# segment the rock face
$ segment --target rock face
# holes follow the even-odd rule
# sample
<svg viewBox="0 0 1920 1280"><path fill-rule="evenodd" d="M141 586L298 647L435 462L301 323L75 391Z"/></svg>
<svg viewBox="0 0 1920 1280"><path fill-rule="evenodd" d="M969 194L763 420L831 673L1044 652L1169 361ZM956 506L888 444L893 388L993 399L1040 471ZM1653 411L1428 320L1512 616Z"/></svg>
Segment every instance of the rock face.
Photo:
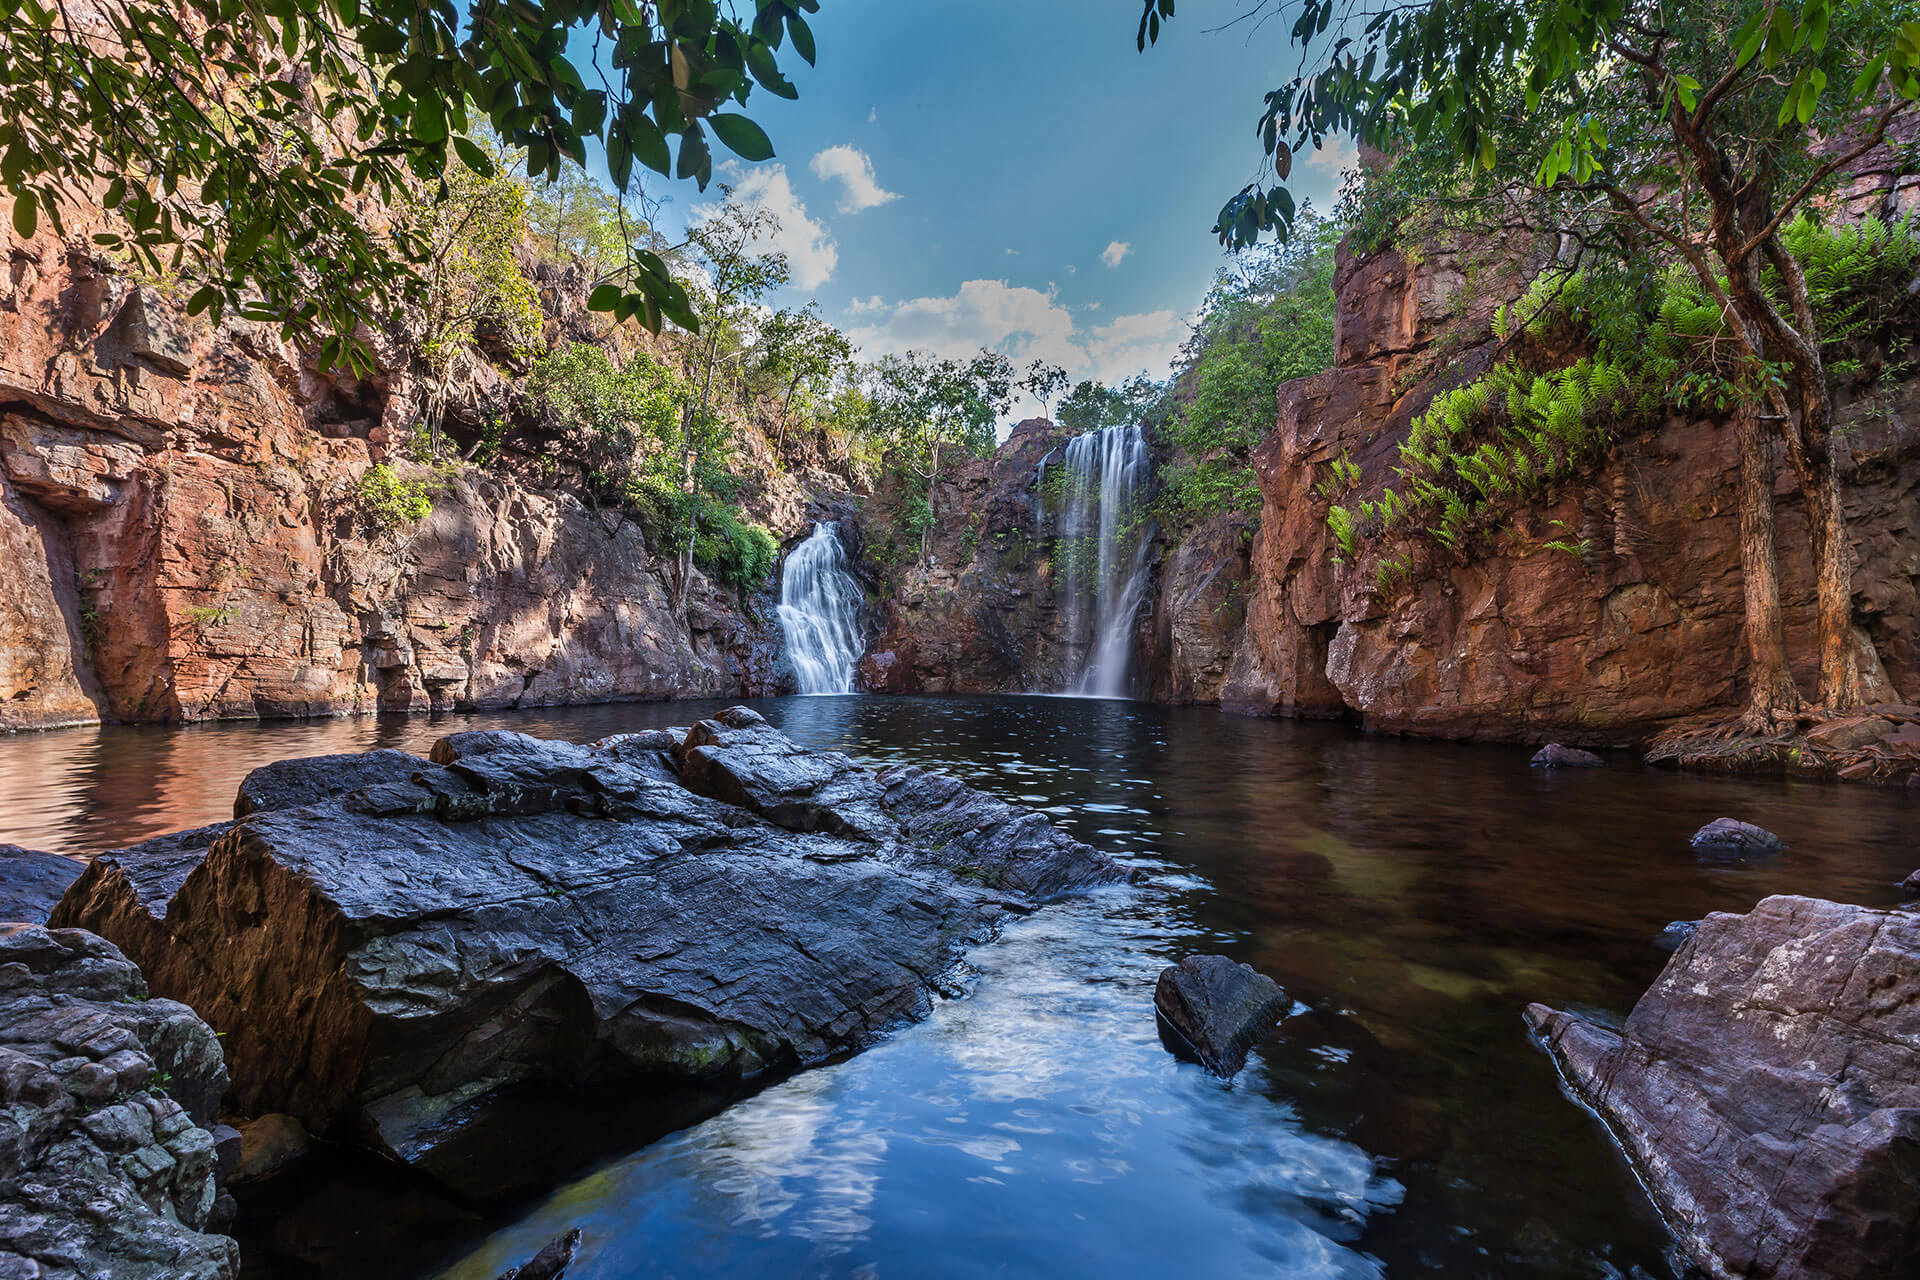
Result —
<svg viewBox="0 0 1920 1280"><path fill-rule="evenodd" d="M1744 916L1717 914L1704 919L1617 1032L1538 1004L1526 1011L1574 1093L1601 1114L1633 1162L1689 1257L1714 1280L1859 1280L1920 1274L1920 916L1795 897L1772 897Z"/></svg>
<svg viewBox="0 0 1920 1280"><path fill-rule="evenodd" d="M232 317L210 328L154 288L133 283L85 247L86 214L72 212L69 240L8 238L12 269L0 283L0 562L0 730L107 720L160 721L317 715L383 708L494 707L772 692L779 637L769 598L745 601L699 577L683 621L671 602L667 570L630 519L589 510L528 460L522 469L429 468L408 459L407 437L422 393L410 350L378 340L379 370L362 382L319 370L266 327ZM741 460L752 518L793 535L808 529L809 497L846 481L773 454L757 431L742 427ZM510 418L517 393L509 372L465 356L450 415L476 425ZM375 461L433 496L433 513L417 523L384 525L364 512L356 487ZM584 312L584 273L541 269L550 340L612 341Z"/></svg>
<svg viewBox="0 0 1920 1280"><path fill-rule="evenodd" d="M1742 625L1733 433L1718 422L1677 418L1621 440L1605 462L1514 511L1501 536L1456 555L1419 540L1379 539L1345 564L1326 524L1330 504L1377 498L1399 464L1398 447L1434 395L1482 372L1492 357L1491 310L1525 279L1511 243L1341 254L1337 276L1337 367L1281 388L1277 428L1255 455L1265 509L1251 555L1246 628L1220 699L1227 708L1254 714L1357 717L1370 729L1437 737L1632 746L1691 716L1722 716L1739 705ZM1920 696L1920 442L1919 383L1902 383L1882 413L1866 389L1839 393L1849 450L1843 461L1867 702L1893 704ZM1798 491L1781 479L1778 541L1790 652L1812 663L1813 585ZM1358 484L1329 492L1332 464L1344 458L1360 469ZM1545 547L1572 530L1585 550L1579 556ZM1796 672L1811 689L1813 670Z"/></svg>
<svg viewBox="0 0 1920 1280"><path fill-rule="evenodd" d="M1277 983L1248 966L1217 955L1189 957L1162 971L1156 985L1154 1003L1163 1038L1176 1053L1197 1059L1216 1075L1229 1079L1241 1069L1254 1037L1276 1021L1289 1007L1284 993Z"/></svg>
<svg viewBox="0 0 1920 1280"><path fill-rule="evenodd" d="M233 1241L205 1230L216 1200L214 1140L206 1130L228 1082L219 1041L190 1009L168 1000L150 999L138 969L111 945L85 932L0 924L0 1276L57 1280L227 1280L238 1275L239 1255Z"/></svg>
<svg viewBox="0 0 1920 1280"><path fill-rule="evenodd" d="M655 1077L722 1080L805 1065L863 1045L899 1020L920 1017L967 945L988 937L1001 917L1059 893L1127 878L1117 865L1034 815L917 768L867 772L840 755L801 751L751 711L736 709L684 732L631 735L591 748L490 731L441 739L428 761L395 753L271 765L248 779L235 823L100 857L67 895L55 919L104 931L141 962L156 990L190 1002L225 1033L236 1105L245 1113L288 1112L319 1137L369 1134L386 1149L411 1158L491 1089L528 1080L566 1085Z"/></svg>
<svg viewBox="0 0 1920 1280"><path fill-rule="evenodd" d="M84 868L80 862L57 855L0 843L0 921L44 923L55 904Z"/></svg>

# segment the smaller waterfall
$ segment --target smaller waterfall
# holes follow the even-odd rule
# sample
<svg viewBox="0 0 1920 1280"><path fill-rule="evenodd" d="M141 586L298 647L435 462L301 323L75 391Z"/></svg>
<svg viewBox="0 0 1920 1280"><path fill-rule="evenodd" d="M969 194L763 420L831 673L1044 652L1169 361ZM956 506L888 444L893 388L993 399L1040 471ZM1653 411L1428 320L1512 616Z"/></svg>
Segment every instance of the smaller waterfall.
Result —
<svg viewBox="0 0 1920 1280"><path fill-rule="evenodd" d="M848 559L833 523L817 523L812 534L789 554L783 570L778 614L787 654L797 678L798 692L804 695L841 694L852 692L854 667L861 655L860 613L863 597L861 585L851 572Z"/></svg>
<svg viewBox="0 0 1920 1280"><path fill-rule="evenodd" d="M1086 644L1086 657L1069 692L1096 697L1127 697L1132 691L1131 666L1136 620L1146 592L1148 537L1136 524L1151 476L1151 457L1142 429L1137 424L1103 428L1077 436L1065 445L1057 508L1053 513L1059 549L1057 563L1064 569L1067 632L1072 642Z"/></svg>

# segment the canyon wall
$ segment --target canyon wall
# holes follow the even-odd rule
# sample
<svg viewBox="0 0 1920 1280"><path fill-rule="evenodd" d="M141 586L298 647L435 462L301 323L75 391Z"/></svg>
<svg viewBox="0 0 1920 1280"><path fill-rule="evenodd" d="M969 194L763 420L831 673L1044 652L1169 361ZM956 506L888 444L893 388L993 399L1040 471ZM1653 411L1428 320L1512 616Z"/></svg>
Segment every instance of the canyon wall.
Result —
<svg viewBox="0 0 1920 1280"><path fill-rule="evenodd" d="M695 574L684 623L672 604L668 570L630 519L589 508L569 492L443 458L431 465L410 461L404 444L418 398L410 352L375 337L380 370L364 381L320 373L266 327L228 316L217 327L185 316L163 290L134 282L88 248L83 224L68 238L11 239L0 304L0 730L102 720L163 721L310 715L385 708L497 707L772 692L779 638L768 594L745 600ZM786 537L806 531L814 492L844 478L791 475L757 434L743 434L743 466L761 479L745 499L751 516ZM515 395L514 372L473 351L461 359L451 414L479 418L502 412ZM370 516L359 482L374 462L385 460L395 475L433 495L433 513L416 522ZM592 330L579 273L543 269L539 279L552 340Z"/></svg>

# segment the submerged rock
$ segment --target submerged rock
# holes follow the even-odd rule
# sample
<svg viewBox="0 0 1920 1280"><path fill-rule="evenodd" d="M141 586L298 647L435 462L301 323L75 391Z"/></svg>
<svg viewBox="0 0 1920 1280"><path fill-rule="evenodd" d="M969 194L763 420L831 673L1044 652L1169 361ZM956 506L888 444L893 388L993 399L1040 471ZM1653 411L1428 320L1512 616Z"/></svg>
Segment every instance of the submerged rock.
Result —
<svg viewBox="0 0 1920 1280"><path fill-rule="evenodd" d="M150 999L138 969L111 945L84 931L0 924L0 1276L74 1280L226 1280L239 1274L238 1248L231 1240L206 1230L217 1199L214 1140L206 1129L227 1083L219 1041L190 1009L168 1000Z"/></svg>
<svg viewBox="0 0 1920 1280"><path fill-rule="evenodd" d="M1004 917L1059 893L1128 879L1121 867L1032 814L920 769L863 770L841 755L804 751L739 707L672 738L637 735L594 748L500 732L461 733L437 742L428 761L395 752L278 763L248 778L237 822L101 857L67 895L57 917L120 938L158 991L189 1001L225 1033L236 1107L247 1113L287 1112L318 1137L365 1136L412 1160L476 1116L490 1091L524 1082L573 1086L661 1077L721 1081L810 1064L866 1044L899 1021L925 1015L944 973Z"/></svg>
<svg viewBox="0 0 1920 1280"><path fill-rule="evenodd" d="M56 903L85 867L73 859L8 844L0 844L0 921L44 923Z"/></svg>
<svg viewBox="0 0 1920 1280"><path fill-rule="evenodd" d="M1604 766L1604 760L1594 753L1556 743L1551 743L1542 747L1532 758L1531 765L1537 768L1595 768Z"/></svg>
<svg viewBox="0 0 1920 1280"><path fill-rule="evenodd" d="M571 1264L578 1249L582 1233L578 1228L574 1228L548 1243L527 1263L502 1273L498 1280L559 1280Z"/></svg>
<svg viewBox="0 0 1920 1280"><path fill-rule="evenodd" d="M1776 854L1786 847L1784 840L1761 827L1729 818L1719 818L1702 827L1690 838L1690 845L1697 851L1713 856L1750 857Z"/></svg>
<svg viewBox="0 0 1920 1280"><path fill-rule="evenodd" d="M1699 925L1699 921L1674 921L1668 923L1654 941L1655 945L1663 950L1676 951L1683 945L1694 937Z"/></svg>
<svg viewBox="0 0 1920 1280"><path fill-rule="evenodd" d="M1771 896L1745 916L1710 914L1617 1032L1536 1003L1525 1013L1577 1097L1600 1113L1627 1153L1690 1259L1715 1280L1757 1277L1852 1280L1920 1274L1920 916L1804 898Z"/></svg>
<svg viewBox="0 0 1920 1280"><path fill-rule="evenodd" d="M1177 1054L1196 1059L1217 1075L1229 1079L1243 1066L1254 1037L1275 1023L1289 1005L1280 985L1248 966L1217 955L1191 956L1161 971L1153 998L1163 1041Z"/></svg>

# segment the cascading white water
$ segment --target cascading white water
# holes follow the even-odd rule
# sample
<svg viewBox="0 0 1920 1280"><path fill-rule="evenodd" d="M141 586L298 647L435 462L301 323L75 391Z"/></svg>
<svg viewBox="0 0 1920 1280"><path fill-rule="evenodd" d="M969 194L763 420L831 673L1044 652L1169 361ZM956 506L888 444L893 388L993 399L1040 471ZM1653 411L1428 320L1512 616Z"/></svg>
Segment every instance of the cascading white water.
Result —
<svg viewBox="0 0 1920 1280"><path fill-rule="evenodd" d="M1097 697L1129 697L1135 621L1147 586L1147 538L1135 522L1151 476L1151 458L1141 427L1126 424L1085 433L1066 443L1060 467L1063 473L1053 509L1057 567L1063 571L1067 632L1070 643L1085 645L1085 658L1068 692Z"/></svg>
<svg viewBox="0 0 1920 1280"><path fill-rule="evenodd" d="M841 694L852 692L854 667L861 655L860 612L863 594L833 524L817 523L812 534L788 555L783 571L778 615L788 656L802 695Z"/></svg>

